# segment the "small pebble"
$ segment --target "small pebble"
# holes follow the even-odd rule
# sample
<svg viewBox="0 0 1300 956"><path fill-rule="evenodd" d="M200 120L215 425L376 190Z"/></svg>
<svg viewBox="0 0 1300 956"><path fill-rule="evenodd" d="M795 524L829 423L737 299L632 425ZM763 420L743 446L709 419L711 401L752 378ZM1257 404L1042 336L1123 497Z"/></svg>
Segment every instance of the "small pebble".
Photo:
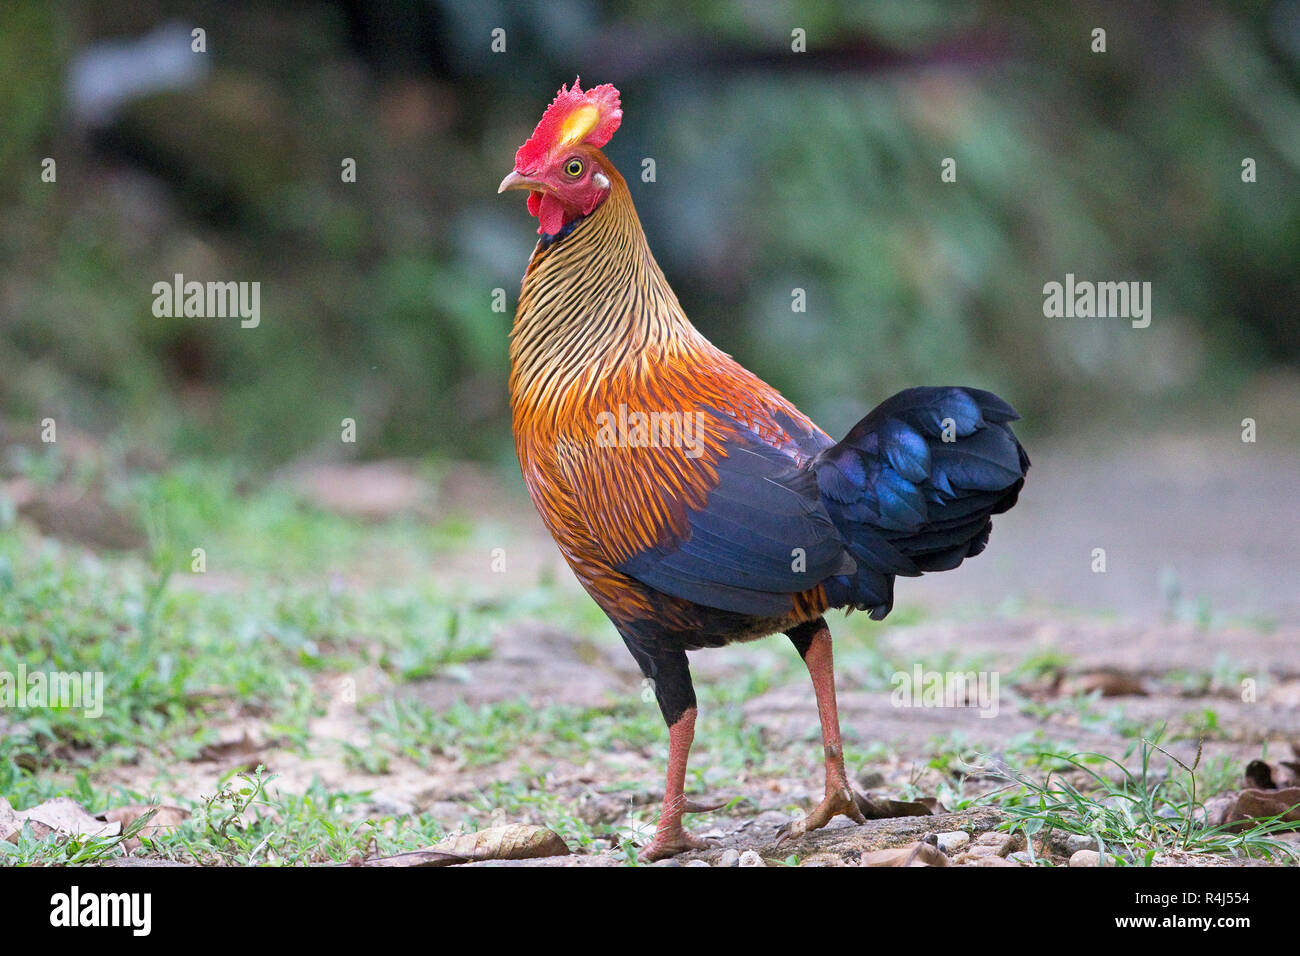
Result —
<svg viewBox="0 0 1300 956"><path fill-rule="evenodd" d="M688 861L684 865L687 867L709 867L710 865L707 860L696 859Z"/></svg>
<svg viewBox="0 0 1300 956"><path fill-rule="evenodd" d="M936 834L936 838L938 847L948 853L958 852L970 844L971 839L970 834L964 831L949 831Z"/></svg>
<svg viewBox="0 0 1300 956"><path fill-rule="evenodd" d="M722 852L718 860L717 866L734 867L739 865L741 859L741 855L739 851L733 848L728 848Z"/></svg>
<svg viewBox="0 0 1300 956"><path fill-rule="evenodd" d="M973 855L982 856L991 854L1004 857L1015 851L1025 849L1027 844L1022 833L1011 834L995 831L989 831L978 835L968 852Z"/></svg>
<svg viewBox="0 0 1300 956"><path fill-rule="evenodd" d="M1068 837L1067 842L1067 848L1072 855L1080 850L1099 850L1097 841L1094 836L1086 834L1073 834Z"/></svg>
<svg viewBox="0 0 1300 956"><path fill-rule="evenodd" d="M1011 852L1005 859L1015 863L1026 866L1034 866L1034 861L1028 851L1021 851Z"/></svg>
<svg viewBox="0 0 1300 956"><path fill-rule="evenodd" d="M1100 855L1098 851L1089 849L1080 849L1072 854L1069 860L1069 867L1095 867L1100 865Z"/></svg>
<svg viewBox="0 0 1300 956"><path fill-rule="evenodd" d="M746 850L739 857L738 865L742 867L758 867L765 866L764 861L756 851L750 850Z"/></svg>

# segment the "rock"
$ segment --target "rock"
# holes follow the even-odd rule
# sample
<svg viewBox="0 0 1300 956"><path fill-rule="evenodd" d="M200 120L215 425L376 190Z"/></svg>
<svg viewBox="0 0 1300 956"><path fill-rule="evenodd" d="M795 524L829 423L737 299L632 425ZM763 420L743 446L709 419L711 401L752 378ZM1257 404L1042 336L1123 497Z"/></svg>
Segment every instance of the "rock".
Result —
<svg viewBox="0 0 1300 956"><path fill-rule="evenodd" d="M962 856L976 858L982 858L991 856L1006 857L1014 852L1026 849L1027 844L1023 834L1011 834L995 831L989 831L978 835L974 842Z"/></svg>
<svg viewBox="0 0 1300 956"><path fill-rule="evenodd" d="M1013 852L1005 858L1009 861L1024 866L1032 866L1036 864L1027 850Z"/></svg>
<svg viewBox="0 0 1300 956"><path fill-rule="evenodd" d="M1009 857L1014 852L1026 850L1028 846L1026 836L1022 833L1008 834L1006 841L998 848L998 855L1004 857Z"/></svg>
<svg viewBox="0 0 1300 956"><path fill-rule="evenodd" d="M1095 867L1100 865L1100 855L1098 851L1090 849L1080 849L1071 855L1068 866L1073 867Z"/></svg>
<svg viewBox="0 0 1300 956"><path fill-rule="evenodd" d="M972 837L964 831L949 831L935 834L938 847L947 853L952 854L960 851L969 845Z"/></svg>
<svg viewBox="0 0 1300 956"><path fill-rule="evenodd" d="M1069 853L1072 855L1080 850L1099 850L1097 841L1094 836L1085 834L1072 834L1067 838L1066 845Z"/></svg>
<svg viewBox="0 0 1300 956"><path fill-rule="evenodd" d="M766 815L772 823L761 826L754 820L749 820L726 835L721 846L699 851L698 857L718 863L727 849L734 847L736 851L756 850L765 856L784 858L795 854L802 862L820 853L832 853L848 865L857 864L863 851L872 851L913 844L921 840L933 839L938 850L936 834L954 832L979 833L993 829L1006 818L1002 811L989 807L979 807L968 811L920 817L870 820L863 824L816 830L779 847L774 845L778 825L789 821L789 815ZM995 852L997 847L987 847L988 852Z"/></svg>
<svg viewBox="0 0 1300 956"><path fill-rule="evenodd" d="M684 864L687 867L708 867L711 865L705 860L696 859L688 861Z"/></svg>
<svg viewBox="0 0 1300 956"><path fill-rule="evenodd" d="M767 865L757 852L752 850L747 850L739 855L738 865L742 867L759 867Z"/></svg>
<svg viewBox="0 0 1300 956"><path fill-rule="evenodd" d="M807 867L841 867L846 865L843 859L836 854L823 852L824 853L816 853L804 859L800 862L800 866Z"/></svg>
<svg viewBox="0 0 1300 956"><path fill-rule="evenodd" d="M650 864L651 866L662 867L679 867L683 866L681 861L672 857L661 859Z"/></svg>
<svg viewBox="0 0 1300 956"><path fill-rule="evenodd" d="M727 867L734 867L740 865L741 856L740 852L732 847L724 850L718 860L717 865Z"/></svg>
<svg viewBox="0 0 1300 956"><path fill-rule="evenodd" d="M905 846L871 851L862 851L858 866L867 867L945 866L950 865L948 858L935 846L927 842L919 842Z"/></svg>

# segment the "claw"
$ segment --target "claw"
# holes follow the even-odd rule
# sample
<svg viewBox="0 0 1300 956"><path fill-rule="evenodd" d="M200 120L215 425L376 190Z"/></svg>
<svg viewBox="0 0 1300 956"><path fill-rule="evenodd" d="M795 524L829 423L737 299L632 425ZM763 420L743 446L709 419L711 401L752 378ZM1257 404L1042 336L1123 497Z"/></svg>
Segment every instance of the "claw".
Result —
<svg viewBox="0 0 1300 956"><path fill-rule="evenodd" d="M807 833L806 818L795 821L791 821L783 825L778 829L775 841L773 846L780 846Z"/></svg>
<svg viewBox="0 0 1300 956"><path fill-rule="evenodd" d="M822 802L803 818L785 824L778 829L774 846L779 846L812 831L823 827L838 814L846 816L858 824L866 823L866 819L856 801L854 792L848 787L839 790L828 792Z"/></svg>

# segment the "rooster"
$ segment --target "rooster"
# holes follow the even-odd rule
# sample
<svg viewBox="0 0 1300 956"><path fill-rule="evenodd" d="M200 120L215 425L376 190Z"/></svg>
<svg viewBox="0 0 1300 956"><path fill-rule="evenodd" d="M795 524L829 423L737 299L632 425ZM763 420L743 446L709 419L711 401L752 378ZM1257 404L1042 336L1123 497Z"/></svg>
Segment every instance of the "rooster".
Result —
<svg viewBox="0 0 1300 956"><path fill-rule="evenodd" d="M667 783L655 837L639 854L647 862L708 845L682 827L685 812L716 808L686 799L683 784L698 711L686 652L784 632L802 657L813 683L823 738L826 796L805 817L784 827L779 842L821 827L839 814L864 822L846 775L835 698L831 636L823 616L830 608L859 609L879 621L892 610L894 578L951 569L985 549L993 516L1015 504L1030 462L1007 424L1020 417L1007 403L987 391L961 387L912 387L882 402L837 443L775 390L710 343L689 321L647 244L626 182L602 151L623 118L618 90L607 84L585 90L561 87L497 191L525 190L540 236L526 270L510 340L510 390L514 438L524 480L541 518L582 585L611 620L652 688L669 732Z"/></svg>

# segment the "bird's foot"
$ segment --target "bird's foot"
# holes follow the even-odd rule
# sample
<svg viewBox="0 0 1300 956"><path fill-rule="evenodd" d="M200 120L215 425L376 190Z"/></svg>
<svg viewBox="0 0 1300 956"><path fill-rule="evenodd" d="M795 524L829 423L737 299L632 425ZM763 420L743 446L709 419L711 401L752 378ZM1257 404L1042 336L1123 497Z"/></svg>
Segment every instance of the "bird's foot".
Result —
<svg viewBox="0 0 1300 956"><path fill-rule="evenodd" d="M715 845L712 841L694 836L681 827L677 826L658 830L651 844L642 849L638 856L640 862L649 863L668 858L687 851L705 849Z"/></svg>
<svg viewBox="0 0 1300 956"><path fill-rule="evenodd" d="M703 803L683 798L674 808L676 812L676 818L660 825L651 844L642 849L638 856L639 860L644 863L652 862L692 850L709 848L715 844L711 841L693 836L682 827L679 816L684 813L694 813L709 812L722 808L726 803Z"/></svg>
<svg viewBox="0 0 1300 956"><path fill-rule="evenodd" d="M776 842L778 846L812 831L823 827L836 816L845 815L858 824L866 823L866 819L858 806L853 791L846 785L828 790L824 799L803 819L790 822L781 827L777 834Z"/></svg>

